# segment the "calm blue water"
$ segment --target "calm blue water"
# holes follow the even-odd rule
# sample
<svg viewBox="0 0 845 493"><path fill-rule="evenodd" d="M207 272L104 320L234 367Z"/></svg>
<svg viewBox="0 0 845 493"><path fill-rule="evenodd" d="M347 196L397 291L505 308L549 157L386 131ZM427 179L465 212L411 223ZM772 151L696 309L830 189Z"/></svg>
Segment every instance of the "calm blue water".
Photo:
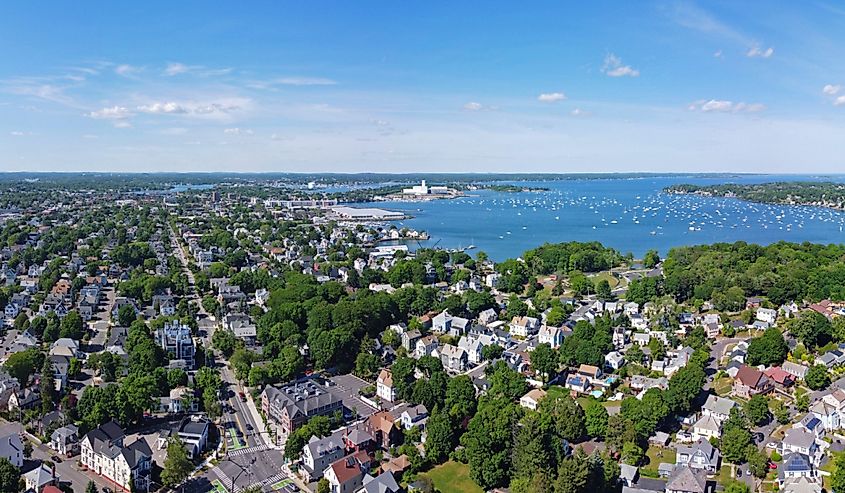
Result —
<svg viewBox="0 0 845 493"><path fill-rule="evenodd" d="M424 202L380 202L368 205L406 212L414 217L396 224L428 232L432 239L421 245L449 248L476 246L470 253L483 250L496 261L514 257L545 242L580 241L599 241L624 253L632 252L639 257L651 248L665 254L673 246L742 240L763 244L780 241L832 243L845 243L845 213L822 208L755 204L733 199L667 195L661 192L664 187L678 183L715 184L728 182L743 183L806 180L845 181L845 176L828 177L756 175L730 178L656 178L534 182L519 184L549 188L549 192L504 193L488 191L473 192L465 198Z"/></svg>

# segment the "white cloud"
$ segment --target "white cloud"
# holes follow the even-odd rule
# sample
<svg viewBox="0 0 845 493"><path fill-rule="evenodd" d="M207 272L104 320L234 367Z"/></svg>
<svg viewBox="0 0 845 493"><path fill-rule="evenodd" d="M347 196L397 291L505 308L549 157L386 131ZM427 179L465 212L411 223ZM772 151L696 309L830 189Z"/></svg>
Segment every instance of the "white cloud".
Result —
<svg viewBox="0 0 845 493"><path fill-rule="evenodd" d="M173 76L188 72L193 68L181 63L176 63L172 62L167 65L163 73L168 76Z"/></svg>
<svg viewBox="0 0 845 493"><path fill-rule="evenodd" d="M716 58L721 58L723 57L723 53L722 50L718 50L712 55Z"/></svg>
<svg viewBox="0 0 845 493"><path fill-rule="evenodd" d="M128 121L124 120L119 120L114 123L114 127L117 128L131 128L132 124Z"/></svg>
<svg viewBox="0 0 845 493"><path fill-rule="evenodd" d="M274 80L276 84L296 86L313 86L334 85L338 83L332 79L317 77L285 77Z"/></svg>
<svg viewBox="0 0 845 493"><path fill-rule="evenodd" d="M463 107L465 110L472 111L478 111L484 108L482 104L477 102L469 102L465 104L464 103Z"/></svg>
<svg viewBox="0 0 845 493"><path fill-rule="evenodd" d="M189 73L203 77L207 77L227 74L231 72L232 68L212 69L199 65L188 65L176 62L169 62L162 73L167 76L174 76Z"/></svg>
<svg viewBox="0 0 845 493"><path fill-rule="evenodd" d="M728 100L700 100L692 103L687 107L691 111L698 111L706 113L714 112L729 113L757 113L766 109L765 105L758 103L733 102Z"/></svg>
<svg viewBox="0 0 845 493"><path fill-rule="evenodd" d="M822 90L824 94L832 96L836 95L840 92L841 88L841 85L834 85L828 84L824 86Z"/></svg>
<svg viewBox="0 0 845 493"><path fill-rule="evenodd" d="M839 96L835 99L833 104L836 106L840 106L845 105L845 95L841 95L843 96Z"/></svg>
<svg viewBox="0 0 845 493"><path fill-rule="evenodd" d="M85 115L93 119L114 120L123 120L132 116L132 112L128 108L120 106L113 106L90 112Z"/></svg>
<svg viewBox="0 0 845 493"><path fill-rule="evenodd" d="M127 64L122 64L117 66L114 70L116 74L125 77L131 77L136 74L141 72L143 69L142 67L138 67Z"/></svg>
<svg viewBox="0 0 845 493"><path fill-rule="evenodd" d="M567 99L566 94L559 92L552 93L543 93L538 96L538 101L543 102L556 102L561 101Z"/></svg>
<svg viewBox="0 0 845 493"><path fill-rule="evenodd" d="M611 77L622 77L627 76L634 77L638 77L640 74L639 70L635 69L628 65L623 65L622 59L611 53L606 55L602 69L602 72Z"/></svg>
<svg viewBox="0 0 845 493"><path fill-rule="evenodd" d="M144 113L157 114L181 114L188 113L188 109L176 102L156 102L151 104L138 106L137 110Z"/></svg>
<svg viewBox="0 0 845 493"><path fill-rule="evenodd" d="M224 134L241 136L242 135L253 135L254 132L250 129L243 129L235 127L236 128L227 128L223 130Z"/></svg>
<svg viewBox="0 0 845 493"><path fill-rule="evenodd" d="M575 108L570 112L571 116L576 117L585 117L590 115L590 113L580 108Z"/></svg>
<svg viewBox="0 0 845 493"><path fill-rule="evenodd" d="M764 58L770 58L774 52L774 48L770 47L763 49L758 45L754 45L747 51L746 56L752 58L757 58L755 57Z"/></svg>
<svg viewBox="0 0 845 493"><path fill-rule="evenodd" d="M12 136L23 136L30 135L29 132L15 131L11 131L10 134Z"/></svg>
<svg viewBox="0 0 845 493"><path fill-rule="evenodd" d="M228 114L242 109L245 105L249 104L249 100L245 99L236 98L234 99L225 99L209 102L191 102L161 101L137 106L137 111L148 114L173 115L212 116L219 116Z"/></svg>

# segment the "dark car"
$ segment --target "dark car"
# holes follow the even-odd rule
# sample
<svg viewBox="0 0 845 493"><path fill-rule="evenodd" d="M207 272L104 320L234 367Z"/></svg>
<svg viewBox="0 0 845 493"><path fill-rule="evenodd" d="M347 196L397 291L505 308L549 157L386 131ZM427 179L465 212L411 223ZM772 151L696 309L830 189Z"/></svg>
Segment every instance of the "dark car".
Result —
<svg viewBox="0 0 845 493"><path fill-rule="evenodd" d="M254 429L254 428L251 424L247 423L246 426L247 430L249 431L253 431Z"/></svg>
<svg viewBox="0 0 845 493"><path fill-rule="evenodd" d="M764 439L765 438L763 434L759 432L754 432L756 433L752 433L752 439L755 444L757 443L761 443Z"/></svg>
<svg viewBox="0 0 845 493"><path fill-rule="evenodd" d="M54 455L50 457L53 462L56 463L61 463L62 461L62 460L59 456L55 455Z"/></svg>

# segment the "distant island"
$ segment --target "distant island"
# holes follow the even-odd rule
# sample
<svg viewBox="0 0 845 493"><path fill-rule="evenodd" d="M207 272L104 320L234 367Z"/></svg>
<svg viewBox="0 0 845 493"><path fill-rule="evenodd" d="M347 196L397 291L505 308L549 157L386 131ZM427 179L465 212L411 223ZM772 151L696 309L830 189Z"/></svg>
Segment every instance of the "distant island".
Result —
<svg viewBox="0 0 845 493"><path fill-rule="evenodd" d="M840 210L845 210L845 184L830 182L772 182L757 184L726 184L703 186L688 184L680 184L665 188L664 192L672 194L690 194L714 197L730 197L755 202L771 204L800 205L824 207Z"/></svg>
<svg viewBox="0 0 845 493"><path fill-rule="evenodd" d="M475 186L473 188L505 193L530 192L540 192L549 191L548 187L525 186L509 184L487 184Z"/></svg>

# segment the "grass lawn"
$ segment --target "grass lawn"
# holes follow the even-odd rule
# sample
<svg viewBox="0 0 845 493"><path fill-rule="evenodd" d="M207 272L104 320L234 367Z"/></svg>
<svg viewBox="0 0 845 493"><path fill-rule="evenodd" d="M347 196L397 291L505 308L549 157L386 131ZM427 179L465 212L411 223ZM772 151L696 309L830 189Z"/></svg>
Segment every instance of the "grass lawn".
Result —
<svg viewBox="0 0 845 493"><path fill-rule="evenodd" d="M599 273L592 277L593 282L596 283L603 279L607 280L611 288L612 289L616 288L619 284L619 280L608 271L604 271Z"/></svg>
<svg viewBox="0 0 845 493"><path fill-rule="evenodd" d="M732 386L732 380L729 376L725 376L713 382L712 388L718 396L724 396L730 393Z"/></svg>
<svg viewBox="0 0 845 493"><path fill-rule="evenodd" d="M447 462L438 466L423 474L431 479L436 489L442 493L483 493L483 490L472 481L469 476L469 469L467 465L452 461Z"/></svg>
<svg viewBox="0 0 845 493"><path fill-rule="evenodd" d="M676 463L676 453L674 449L668 448L661 448L650 444L646 452L646 456L648 457L648 467L652 468L656 470L660 463L668 463L672 464Z"/></svg>
<svg viewBox="0 0 845 493"><path fill-rule="evenodd" d="M228 493L228 492L221 482L219 480L215 479L212 483L213 487L215 492L220 493Z"/></svg>
<svg viewBox="0 0 845 493"><path fill-rule="evenodd" d="M564 397L569 396L570 390L562 386L558 385L551 385L547 390L547 397L554 399L558 399Z"/></svg>

